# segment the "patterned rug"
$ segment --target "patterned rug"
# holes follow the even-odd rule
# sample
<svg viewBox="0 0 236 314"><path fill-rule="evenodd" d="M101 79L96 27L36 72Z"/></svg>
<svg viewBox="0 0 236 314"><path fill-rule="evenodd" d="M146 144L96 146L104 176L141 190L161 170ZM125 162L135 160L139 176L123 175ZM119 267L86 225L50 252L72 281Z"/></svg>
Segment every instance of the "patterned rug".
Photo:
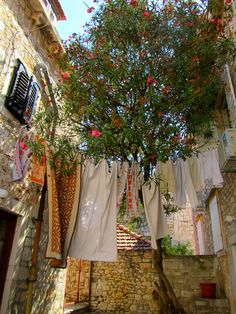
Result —
<svg viewBox="0 0 236 314"><path fill-rule="evenodd" d="M71 239L74 229L78 210L80 190L81 167L78 163L74 172L68 175L63 175L58 168L55 170L47 163L47 178L48 198L49 220L49 236L46 254L46 258L52 259L50 264L53 266L65 266L66 259Z"/></svg>

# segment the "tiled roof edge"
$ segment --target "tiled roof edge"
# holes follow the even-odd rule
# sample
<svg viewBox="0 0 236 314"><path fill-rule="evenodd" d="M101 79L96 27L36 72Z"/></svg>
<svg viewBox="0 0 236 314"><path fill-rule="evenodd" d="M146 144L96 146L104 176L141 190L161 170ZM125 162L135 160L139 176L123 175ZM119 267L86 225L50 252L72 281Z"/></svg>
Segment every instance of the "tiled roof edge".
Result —
<svg viewBox="0 0 236 314"><path fill-rule="evenodd" d="M143 236L139 235L134 232L130 231L129 229L124 226L120 224L117 224L117 227L121 230L130 235L134 237L138 240L140 240L144 241L149 244L151 244L151 241L147 239Z"/></svg>

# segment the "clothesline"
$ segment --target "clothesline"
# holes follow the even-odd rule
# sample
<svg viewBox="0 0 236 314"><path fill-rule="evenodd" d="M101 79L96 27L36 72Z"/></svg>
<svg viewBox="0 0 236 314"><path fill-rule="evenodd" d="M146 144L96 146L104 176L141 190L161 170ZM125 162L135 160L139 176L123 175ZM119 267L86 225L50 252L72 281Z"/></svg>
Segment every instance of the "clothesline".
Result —
<svg viewBox="0 0 236 314"><path fill-rule="evenodd" d="M65 260L67 255L86 260L109 261L115 261L117 257L116 236L116 216L126 195L126 206L131 219L139 215L140 206L139 191L141 191L145 213L152 239L152 247L156 249L156 240L163 237L167 234L167 224L162 202L161 194L170 193L173 197L175 206L182 208L186 206L186 199L189 198L190 204L193 209L200 205L199 196L208 187L222 187L223 179L220 172L217 148L212 148L184 160L179 158L174 161L158 162L155 168L155 172L149 182L145 182L140 163L116 162L111 162L109 167L108 162L102 158L96 165L91 158L86 159L83 165L79 164L72 175L65 178L47 165L49 223L49 239L46 257L54 259ZM25 132L22 131L21 136L16 145L15 161L13 168L13 180L18 181L22 180L30 163L30 150L24 143ZM30 177L33 182L43 183L39 177L44 176L45 166L38 171L34 170ZM34 161L33 166L39 167Z"/></svg>

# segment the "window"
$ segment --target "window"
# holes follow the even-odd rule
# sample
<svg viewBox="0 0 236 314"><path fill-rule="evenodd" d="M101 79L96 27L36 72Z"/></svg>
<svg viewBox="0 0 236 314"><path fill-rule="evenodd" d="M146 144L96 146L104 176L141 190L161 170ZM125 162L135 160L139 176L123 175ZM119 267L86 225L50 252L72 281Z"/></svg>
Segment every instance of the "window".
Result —
<svg viewBox="0 0 236 314"><path fill-rule="evenodd" d="M17 59L17 63L13 73L8 92L5 104L6 108L23 124L28 124L31 122L32 118L35 108L38 97L39 91L39 87L33 76L29 75L25 67L19 59Z"/></svg>
<svg viewBox="0 0 236 314"><path fill-rule="evenodd" d="M199 251L199 255L204 255L205 253L204 237L203 232L202 219L202 215L197 218L197 231L198 241Z"/></svg>
<svg viewBox="0 0 236 314"><path fill-rule="evenodd" d="M215 194L210 198L209 202L209 206L211 221L212 231L213 239L214 251L215 253L223 249L223 244L221 232L221 228L219 212L217 199L217 195Z"/></svg>

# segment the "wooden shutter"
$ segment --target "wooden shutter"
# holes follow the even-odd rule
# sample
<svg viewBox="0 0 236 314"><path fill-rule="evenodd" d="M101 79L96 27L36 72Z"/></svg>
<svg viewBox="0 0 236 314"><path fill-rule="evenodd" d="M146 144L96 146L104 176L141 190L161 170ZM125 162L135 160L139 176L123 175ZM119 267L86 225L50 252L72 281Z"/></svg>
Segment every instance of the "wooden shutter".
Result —
<svg viewBox="0 0 236 314"><path fill-rule="evenodd" d="M29 75L25 67L18 58L17 65L14 71L13 76L9 88L8 94L5 105L8 109L21 123L25 124L29 124L32 118L38 95L39 88L37 84L34 80L33 77Z"/></svg>
<svg viewBox="0 0 236 314"><path fill-rule="evenodd" d="M235 94L231 77L230 70L228 65L225 65L223 77L225 89L226 98L228 107L230 120L231 124L231 127L236 127L236 101Z"/></svg>
<svg viewBox="0 0 236 314"><path fill-rule="evenodd" d="M36 106L36 102L38 98L39 91L39 87L37 83L33 80L31 80L31 83L28 92L27 101L23 117L23 121L24 120L26 124L29 124L32 118Z"/></svg>

